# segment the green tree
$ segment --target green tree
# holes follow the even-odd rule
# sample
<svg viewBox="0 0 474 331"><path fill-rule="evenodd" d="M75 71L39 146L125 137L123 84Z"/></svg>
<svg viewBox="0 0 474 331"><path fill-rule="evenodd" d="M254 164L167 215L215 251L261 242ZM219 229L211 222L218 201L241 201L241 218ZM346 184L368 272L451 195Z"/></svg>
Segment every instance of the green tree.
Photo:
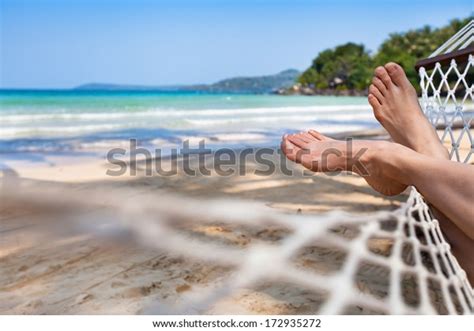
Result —
<svg viewBox="0 0 474 331"><path fill-rule="evenodd" d="M322 52L314 59L312 65L299 77L298 82L304 85L323 89L327 88L348 89L364 89L370 81L371 61L370 55L363 45L352 43L348 43L332 49L329 49Z"/></svg>
<svg viewBox="0 0 474 331"><path fill-rule="evenodd" d="M395 62L401 65L405 70L409 79L414 86L418 86L418 75L414 68L417 61L427 57L473 18L470 17L462 20L457 19L451 21L449 25L438 29L433 29L428 26L415 30L411 30L404 33L395 33L390 35L388 39L383 42L374 58L374 65L382 65L388 62Z"/></svg>
<svg viewBox="0 0 474 331"><path fill-rule="evenodd" d="M298 78L298 82L305 86L309 86L324 89L350 89L365 90L370 83L375 67L390 62L399 63L405 70L410 81L418 88L418 75L414 68L417 61L428 56L473 18L472 16L463 19L454 19L447 26L436 29L426 26L420 29L412 30L402 33L393 33L380 46L377 53L372 57L362 44L348 43L321 52L313 61L310 67Z"/></svg>

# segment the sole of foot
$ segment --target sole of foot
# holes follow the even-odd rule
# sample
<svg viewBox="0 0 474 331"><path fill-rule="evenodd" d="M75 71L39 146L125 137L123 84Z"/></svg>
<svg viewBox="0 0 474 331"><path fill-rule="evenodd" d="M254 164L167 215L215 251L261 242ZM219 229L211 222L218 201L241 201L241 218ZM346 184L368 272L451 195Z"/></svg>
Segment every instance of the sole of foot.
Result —
<svg viewBox="0 0 474 331"><path fill-rule="evenodd" d="M369 88L369 93L368 100L373 109L374 115L381 124L389 133L394 141L418 152L426 155L438 158L448 159L449 155L446 149L441 143L435 130L424 115L419 104L417 94L415 89L408 79L404 71L400 65L393 63L388 63L383 67L381 66L376 68L372 83Z"/></svg>
<svg viewBox="0 0 474 331"><path fill-rule="evenodd" d="M375 141L349 141L335 140L327 137L314 130L308 131L310 132L284 136L281 145L281 149L288 159L302 165L306 168L314 172L322 172L351 171L362 176L371 187L384 195L391 196L399 194L405 190L407 186L401 182L397 180L398 173L388 161L392 159L389 155L394 152L398 153L403 152L403 149L409 150L401 145L387 142Z"/></svg>

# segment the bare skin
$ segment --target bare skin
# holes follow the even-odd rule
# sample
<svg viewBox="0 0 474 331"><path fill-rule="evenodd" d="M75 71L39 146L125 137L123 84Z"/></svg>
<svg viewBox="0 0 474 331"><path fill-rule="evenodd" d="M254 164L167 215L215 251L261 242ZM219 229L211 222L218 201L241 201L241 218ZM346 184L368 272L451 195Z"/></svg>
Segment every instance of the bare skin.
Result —
<svg viewBox="0 0 474 331"><path fill-rule="evenodd" d="M440 210L439 217L442 228L451 243L453 252L468 274L471 283L474 283L474 261L469 254L474 244L474 209L471 204L474 199L474 170L472 166L449 161L447 151L440 142L434 130L422 113L414 90L400 66L390 63L383 67L377 68L373 83L369 89L369 101L373 107L375 116L388 131L396 143L373 141L357 141L353 143L352 150L348 152L346 143L328 138L314 131L283 137L282 150L289 159L299 163L313 171L347 170L363 175L369 185L382 194L393 195L400 193L409 185L415 186L427 200ZM324 153L329 149L338 149L340 153ZM365 148L365 153L355 160L355 156ZM433 186L433 178L438 179ZM362 173L360 164L365 169Z"/></svg>
<svg viewBox="0 0 474 331"><path fill-rule="evenodd" d="M444 159L448 159L448 152L440 142L435 130L424 115L420 107L415 89L409 81L404 71L398 64L393 63L389 63L384 66L376 68L372 83L369 87L369 93L368 100L373 109L374 115L376 118L389 133L393 140L418 152L427 155Z"/></svg>
<svg viewBox="0 0 474 331"><path fill-rule="evenodd" d="M376 117L389 133L394 141L411 148L416 151L425 155L444 160L449 160L449 154L438 138L433 128L423 114L414 88L408 80L402 67L395 63L388 63L383 67L377 68L369 90L368 100L372 107ZM474 241L446 216L433 206L432 210L439 221L444 234L451 245L452 251L471 277L471 283L474 273L474 261L468 252L474 247Z"/></svg>
<svg viewBox="0 0 474 331"><path fill-rule="evenodd" d="M332 140L318 133L321 137L311 140L308 136L315 136L315 131L307 133L285 136L282 141L281 148L287 158L302 165L308 169L317 172L323 172L341 170L362 174L369 185L380 193L388 195L393 194L400 188L404 188L409 185L415 186L421 194L452 221L451 225L457 227L463 234L465 240L457 242L453 246L453 252L467 273L471 284L474 284L474 271L471 253L474 240L474 209L471 204L474 199L474 166L426 156L400 144L382 141L355 141L352 147L352 152L349 152L345 141ZM339 154L324 152L339 149ZM356 161L353 156L365 151ZM436 185L433 185L433 178L436 178Z"/></svg>
<svg viewBox="0 0 474 331"><path fill-rule="evenodd" d="M405 190L406 186L398 181L394 174L387 172L383 164L379 158L375 159L372 154L388 152L388 147L385 142L371 141L353 141L351 150L348 150L348 146L346 141L335 140L327 137L311 129L308 133L304 133L284 137L281 147L288 159L301 164L308 169L317 172L342 171L352 171L362 176L372 188L381 193L390 196L399 194ZM398 144L393 144L393 149L405 148Z"/></svg>

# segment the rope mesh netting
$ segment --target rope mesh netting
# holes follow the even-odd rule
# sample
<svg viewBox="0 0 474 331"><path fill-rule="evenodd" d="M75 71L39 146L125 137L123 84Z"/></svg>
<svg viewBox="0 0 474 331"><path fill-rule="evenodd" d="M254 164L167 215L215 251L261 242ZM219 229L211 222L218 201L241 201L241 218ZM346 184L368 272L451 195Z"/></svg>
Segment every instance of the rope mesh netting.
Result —
<svg viewBox="0 0 474 331"><path fill-rule="evenodd" d="M129 234L140 245L168 255L185 258L187 264L203 263L219 270L219 277L209 283L194 284L191 291L182 294L174 301L158 300L143 311L147 313L186 314L212 312L221 302L235 298L238 303L240 291L259 291L263 288L278 287L283 283L282 292L291 286L312 301L312 309L306 313L333 314L345 313L350 314L451 314L472 312L474 294L465 274L450 251L450 246L443 237L439 225L420 195L413 189L406 203L394 211L382 211L366 215L349 214L337 211L321 215L285 214L255 203L220 200L204 201L168 195L164 197L121 190L108 191L93 189L65 193L64 189L38 186L34 189L27 188L25 193L9 194L1 200L16 199L16 203L33 203L43 211L60 207L62 212L58 215L47 213L48 219L55 223L50 227L64 230L68 225L104 238L110 237L125 240ZM224 233L235 233L250 239L244 245L231 239L206 235L201 229L216 227L225 229ZM235 313L232 306L228 306L224 313ZM15 192L21 192L20 186L16 185Z"/></svg>
<svg viewBox="0 0 474 331"><path fill-rule="evenodd" d="M444 131L440 137L441 141L449 143L450 153L451 158L459 162L468 162L473 154L474 146L474 142L472 134L470 130L473 119L473 113L474 109L473 102L473 86L471 82L474 71L474 58L471 54L466 64L460 65L453 59L445 71L438 62L433 69L427 71L424 67L420 68L420 85L422 89L422 107L427 117L435 127L444 127ZM460 154L460 147L466 142L470 148L467 154L463 155ZM458 132L453 131L457 128Z"/></svg>

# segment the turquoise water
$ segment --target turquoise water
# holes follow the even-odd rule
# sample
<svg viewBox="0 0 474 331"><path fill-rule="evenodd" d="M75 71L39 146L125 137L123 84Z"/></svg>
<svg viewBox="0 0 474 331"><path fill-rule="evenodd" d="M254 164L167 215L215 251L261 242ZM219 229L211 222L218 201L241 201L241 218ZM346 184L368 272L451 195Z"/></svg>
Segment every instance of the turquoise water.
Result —
<svg viewBox="0 0 474 331"><path fill-rule="evenodd" d="M155 107L159 107L163 109L181 109L192 110L214 108L234 109L240 108L274 107L297 106L366 104L366 98L352 97L318 96L314 97L296 96L261 95L215 94L206 94L175 92L155 92L141 91L126 92L104 91L13 91L0 90L0 102L2 114L9 113L26 113L43 110L50 111L59 110L63 108L94 111L100 112L105 110L116 111L126 107L138 109L149 109Z"/></svg>
<svg viewBox="0 0 474 331"><path fill-rule="evenodd" d="M9 91L3 90L0 94L0 152L36 152L109 148L131 138L135 138L144 144L159 145L170 143L178 143L185 139L198 138L210 139L215 145L240 144L244 145L276 143L283 133L315 128L323 132L334 132L369 128L377 126L366 99L361 97L301 96L205 94L170 92L126 91Z"/></svg>

